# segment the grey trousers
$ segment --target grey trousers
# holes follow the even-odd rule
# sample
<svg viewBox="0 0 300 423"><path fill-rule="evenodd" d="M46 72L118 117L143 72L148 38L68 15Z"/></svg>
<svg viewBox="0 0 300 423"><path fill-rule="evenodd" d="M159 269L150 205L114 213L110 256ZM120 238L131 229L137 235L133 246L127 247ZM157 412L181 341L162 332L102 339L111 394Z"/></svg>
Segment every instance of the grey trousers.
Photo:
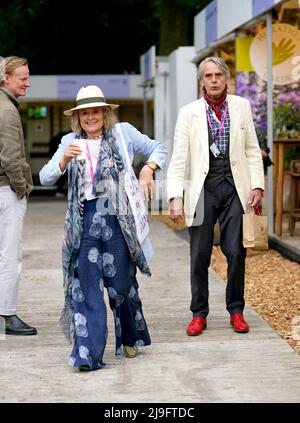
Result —
<svg viewBox="0 0 300 423"><path fill-rule="evenodd" d="M10 186L0 187L0 315L12 315L16 314L19 281L22 265L22 242L23 224L27 206L27 201L25 197L20 200Z"/></svg>

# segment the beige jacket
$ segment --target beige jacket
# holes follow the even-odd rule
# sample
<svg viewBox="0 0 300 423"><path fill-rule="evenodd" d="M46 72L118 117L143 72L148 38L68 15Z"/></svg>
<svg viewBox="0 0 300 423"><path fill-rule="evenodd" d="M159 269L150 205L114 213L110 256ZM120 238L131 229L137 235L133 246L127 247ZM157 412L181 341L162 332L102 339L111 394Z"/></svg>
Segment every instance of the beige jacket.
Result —
<svg viewBox="0 0 300 423"><path fill-rule="evenodd" d="M201 98L181 108L175 128L174 148L167 174L167 183L168 199L175 197L182 197L184 191L184 207L186 224L191 227L196 208L209 168L209 145L205 101ZM264 178L262 157L256 135L249 101L238 96L227 95L230 118L230 163L234 181L244 212L246 209L249 195L251 190L257 188L264 189ZM187 175L185 169L189 163Z"/></svg>
<svg viewBox="0 0 300 423"><path fill-rule="evenodd" d="M25 153L24 139L22 125L20 115L18 111L18 102L11 92L0 86L0 187L10 185L20 199L31 192L33 187L32 178L30 167L26 160Z"/></svg>

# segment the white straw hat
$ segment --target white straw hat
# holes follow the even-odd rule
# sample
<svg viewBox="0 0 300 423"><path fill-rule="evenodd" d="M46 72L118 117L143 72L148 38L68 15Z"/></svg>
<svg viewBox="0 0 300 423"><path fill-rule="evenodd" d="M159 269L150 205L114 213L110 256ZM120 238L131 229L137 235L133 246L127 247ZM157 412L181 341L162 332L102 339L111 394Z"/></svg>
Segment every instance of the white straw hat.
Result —
<svg viewBox="0 0 300 423"><path fill-rule="evenodd" d="M107 106L113 109L115 109L120 106L116 104L111 104L107 103L102 91L100 88L94 85L91 85L86 87L81 87L77 94L76 99L76 107L67 110L63 112L66 116L72 116L73 111L85 108L98 107L103 107Z"/></svg>

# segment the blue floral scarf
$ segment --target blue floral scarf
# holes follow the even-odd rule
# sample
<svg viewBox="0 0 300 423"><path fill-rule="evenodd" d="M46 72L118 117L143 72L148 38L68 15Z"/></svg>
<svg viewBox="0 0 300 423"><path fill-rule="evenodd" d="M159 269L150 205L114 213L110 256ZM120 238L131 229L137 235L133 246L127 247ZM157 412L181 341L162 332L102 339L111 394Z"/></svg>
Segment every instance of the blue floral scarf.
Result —
<svg viewBox="0 0 300 423"><path fill-rule="evenodd" d="M129 249L132 261L139 268L141 272L146 274L151 275L147 262L136 235L136 231L135 222L125 189L124 185L125 175L125 170L122 158L114 136L111 130L104 129L99 156L95 172L93 187L93 195L100 198L108 198L113 206L114 213L118 219L120 226ZM64 289L65 301L60 319L60 323L63 331L68 340L72 342L74 335L72 328L72 319L73 313L71 299L72 284L83 230L83 209L85 197L84 194L84 178L86 162L74 159L69 163L68 196L68 204L64 228L64 238L62 252L62 259L64 282ZM75 138L83 138L85 134L80 134Z"/></svg>

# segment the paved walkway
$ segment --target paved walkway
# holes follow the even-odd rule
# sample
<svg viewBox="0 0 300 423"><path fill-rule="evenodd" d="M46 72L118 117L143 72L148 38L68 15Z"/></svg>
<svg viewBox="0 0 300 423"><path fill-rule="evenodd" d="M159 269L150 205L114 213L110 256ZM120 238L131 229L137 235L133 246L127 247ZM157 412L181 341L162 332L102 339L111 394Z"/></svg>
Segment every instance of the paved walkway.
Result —
<svg viewBox="0 0 300 423"><path fill-rule="evenodd" d="M30 201L24 235L24 261L19 299L19 316L38 328L38 337L20 337L8 336L0 341L0 402L146 402L200 403L205 402L300 402L300 357L270 327L267 323L250 308L246 308L245 314L251 326L249 334L237 334L232 331L224 303L225 285L214 273L210 275L210 312L207 330L199 337L188 338L185 334L185 328L190 318L189 305L190 298L188 261L189 257L188 244L163 224L157 221L151 221L152 241L157 252L152 261L153 276L149 278L139 275L140 292L152 339L152 345L146 348L134 359L115 359L114 354L114 338L111 313L109 309L109 337L104 359L107 364L107 368L93 372L78 372L67 365L70 347L61 333L58 320L63 301L62 278L60 263L60 253L65 207L65 203L61 201L38 202Z"/></svg>

